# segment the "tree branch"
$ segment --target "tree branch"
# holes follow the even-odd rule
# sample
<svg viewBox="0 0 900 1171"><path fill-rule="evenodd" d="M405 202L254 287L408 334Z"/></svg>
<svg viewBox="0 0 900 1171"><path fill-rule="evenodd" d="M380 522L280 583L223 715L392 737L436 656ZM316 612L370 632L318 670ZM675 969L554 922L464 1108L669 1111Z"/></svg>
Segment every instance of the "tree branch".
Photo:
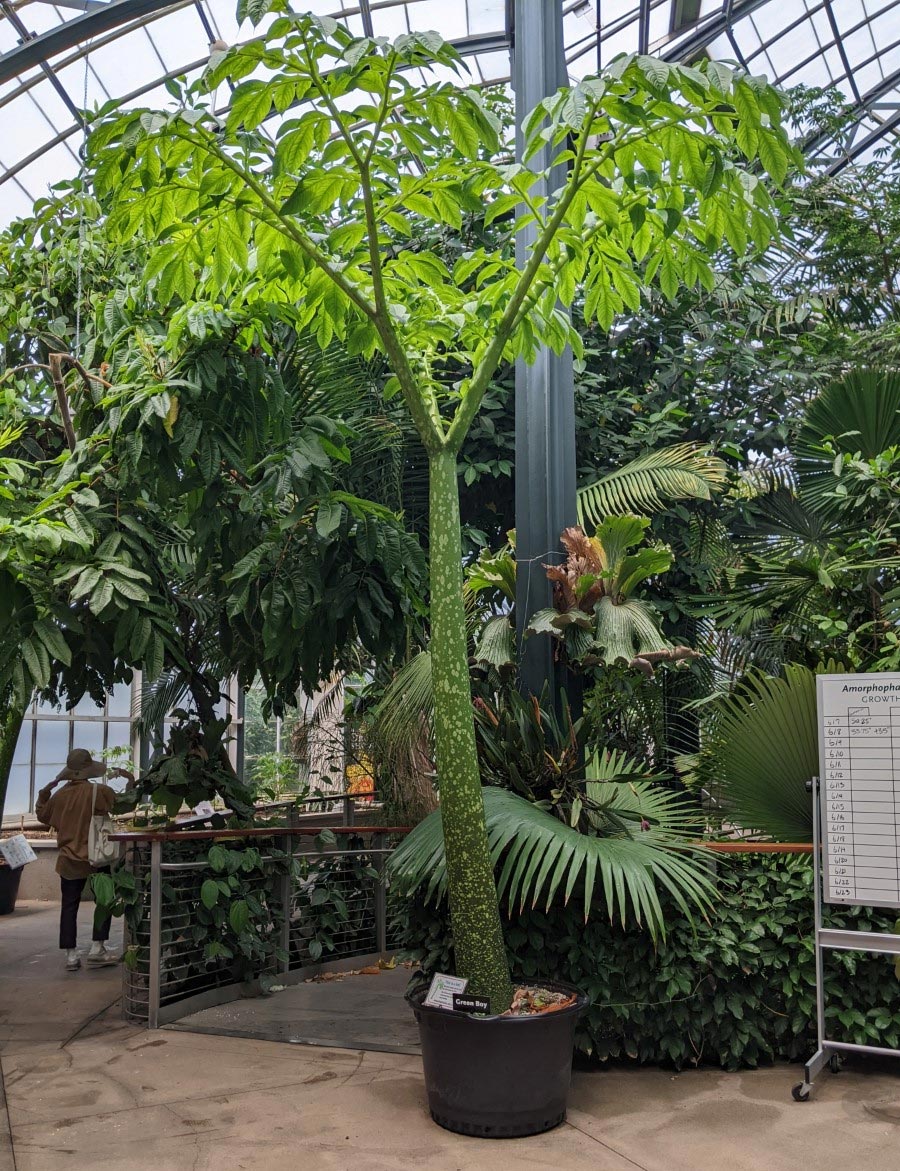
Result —
<svg viewBox="0 0 900 1171"><path fill-rule="evenodd" d="M62 362L64 355L56 353L49 355L48 366L55 391L69 450L74 452L77 441L73 425L62 372Z"/></svg>

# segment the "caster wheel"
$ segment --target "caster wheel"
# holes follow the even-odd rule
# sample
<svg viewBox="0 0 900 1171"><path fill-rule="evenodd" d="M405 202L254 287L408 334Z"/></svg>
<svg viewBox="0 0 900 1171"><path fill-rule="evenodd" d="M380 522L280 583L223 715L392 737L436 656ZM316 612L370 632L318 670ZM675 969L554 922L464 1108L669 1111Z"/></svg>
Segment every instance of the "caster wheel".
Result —
<svg viewBox="0 0 900 1171"><path fill-rule="evenodd" d="M843 1060L841 1056L837 1054L833 1054L829 1059L828 1065L832 1074L836 1074L840 1073L843 1066Z"/></svg>
<svg viewBox="0 0 900 1171"><path fill-rule="evenodd" d="M809 1100L811 1087L806 1083L799 1083L792 1088L792 1098L797 1102L805 1102Z"/></svg>

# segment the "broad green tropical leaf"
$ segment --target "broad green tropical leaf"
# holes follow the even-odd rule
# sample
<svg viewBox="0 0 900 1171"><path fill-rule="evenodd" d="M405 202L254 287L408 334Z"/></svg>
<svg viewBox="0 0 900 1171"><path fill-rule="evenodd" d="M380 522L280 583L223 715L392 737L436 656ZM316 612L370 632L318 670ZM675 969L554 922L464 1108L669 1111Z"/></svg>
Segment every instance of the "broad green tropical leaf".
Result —
<svg viewBox="0 0 900 1171"><path fill-rule="evenodd" d="M818 771L815 673L802 665L788 664L783 678L750 673L738 691L720 702L710 738L701 753L701 774L720 805L725 820L752 832L783 841L810 841L812 825L811 799L805 785Z"/></svg>
<svg viewBox="0 0 900 1171"><path fill-rule="evenodd" d="M702 849L693 843L692 824L697 814L676 794L640 780L622 783L598 782L591 785L595 800L621 828L601 836L582 834L520 796L498 788L482 789L490 847L501 898L507 899L511 912L528 904L549 906L558 894L566 901L576 893L584 901L586 917L602 906L611 919L634 920L646 926L654 938L665 937L665 921L658 894L666 889L688 916L699 910L704 915L711 907L714 889L705 869ZM390 859L391 880L403 894L422 892L427 900L443 897L447 886L440 809L417 826Z"/></svg>
<svg viewBox="0 0 900 1171"><path fill-rule="evenodd" d="M506 667L515 662L515 643L513 626L506 614L490 618L484 626L475 648L473 656L477 662L498 668Z"/></svg>
<svg viewBox="0 0 900 1171"><path fill-rule="evenodd" d="M616 604L607 596L598 601L595 611L596 617L595 642L602 651L603 661L611 663L621 659L627 662L648 652L665 651L670 645L659 630L655 614L647 602L632 599Z"/></svg>
<svg viewBox="0 0 900 1171"><path fill-rule="evenodd" d="M815 455L818 445L827 437L833 437L838 450L847 453L860 452L864 458L873 458L890 447L900 445L900 371L864 367L852 370L825 388L807 407L798 442L798 450L802 457Z"/></svg>
<svg viewBox="0 0 900 1171"><path fill-rule="evenodd" d="M864 459L873 459L889 448L900 445L900 371L861 367L850 371L842 378L828 385L808 406L798 440L797 470L800 482L800 497L814 509L827 515L839 510L839 503L831 496L838 484L831 455L821 447L828 440L836 453L851 454L860 453Z"/></svg>
<svg viewBox="0 0 900 1171"><path fill-rule="evenodd" d="M689 498L707 499L725 486L727 470L724 461L710 454L707 447L691 443L683 443L647 453L578 490L579 521L584 525L593 527L600 524L606 516L627 513L655 512L667 507L672 501Z"/></svg>

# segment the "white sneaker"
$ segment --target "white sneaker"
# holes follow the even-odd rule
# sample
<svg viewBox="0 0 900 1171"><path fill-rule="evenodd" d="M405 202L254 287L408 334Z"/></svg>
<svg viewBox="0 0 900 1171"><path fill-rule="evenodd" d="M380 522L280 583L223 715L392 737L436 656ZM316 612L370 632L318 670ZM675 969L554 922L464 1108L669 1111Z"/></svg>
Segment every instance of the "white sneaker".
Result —
<svg viewBox="0 0 900 1171"><path fill-rule="evenodd" d="M81 968L81 961L76 951L67 953L65 969L68 972L75 972Z"/></svg>
<svg viewBox="0 0 900 1171"><path fill-rule="evenodd" d="M87 957L87 961L88 966L106 966L118 963L118 957L107 949L103 943L98 951L91 951Z"/></svg>

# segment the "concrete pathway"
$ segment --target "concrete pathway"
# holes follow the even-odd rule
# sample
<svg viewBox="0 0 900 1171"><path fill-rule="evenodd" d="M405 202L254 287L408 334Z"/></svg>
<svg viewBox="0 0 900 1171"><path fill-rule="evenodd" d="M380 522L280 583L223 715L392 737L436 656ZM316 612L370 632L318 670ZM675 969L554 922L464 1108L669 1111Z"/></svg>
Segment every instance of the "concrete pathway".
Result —
<svg viewBox="0 0 900 1171"><path fill-rule="evenodd" d="M244 999L196 1012L167 1027L169 1029L336 1048L360 1049L416 1055L420 1052L417 1023L404 998L411 971L399 965L394 970L365 969L323 982L306 982L286 987L265 998Z"/></svg>
<svg viewBox="0 0 900 1171"><path fill-rule="evenodd" d="M309 1047L166 1030L153 1034L126 1025L108 1004L117 991L117 970L61 975L53 941L56 908L28 908L0 921L0 1049L13 1144L0 1145L1 1171L299 1171L393 1171L410 1166L436 1171L793 1171L822 1166L849 1171L896 1171L900 1164L900 1064L859 1063L836 1078L825 1077L818 1097L805 1105L791 1102L789 1087L799 1079L799 1067L786 1065L740 1074L621 1069L575 1073L568 1123L545 1137L500 1142L466 1139L438 1129L427 1116L419 1058L404 1055Z"/></svg>

